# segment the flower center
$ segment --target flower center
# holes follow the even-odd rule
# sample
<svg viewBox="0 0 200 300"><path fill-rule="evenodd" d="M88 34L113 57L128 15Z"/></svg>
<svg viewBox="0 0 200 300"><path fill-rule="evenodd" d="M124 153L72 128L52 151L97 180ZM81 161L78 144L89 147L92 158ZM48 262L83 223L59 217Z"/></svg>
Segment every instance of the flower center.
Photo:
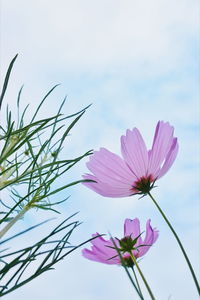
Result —
<svg viewBox="0 0 200 300"><path fill-rule="evenodd" d="M137 242L138 237L137 237L134 239L133 240L131 236L126 236L120 240L119 239L120 248L121 246L120 250L123 252L131 252L134 248L134 247Z"/></svg>
<svg viewBox="0 0 200 300"><path fill-rule="evenodd" d="M144 176L139 179L139 180L134 183L133 189L136 190L134 189L138 190L139 193L143 194L147 194L153 187L155 181L152 176L153 175L148 175L150 176L144 177Z"/></svg>
<svg viewBox="0 0 200 300"><path fill-rule="evenodd" d="M113 246L115 247L110 247L116 250L118 252L117 255L108 259L111 259L118 256L123 257L123 263L121 263L126 265L124 266L130 267L132 268L134 264L133 260L131 256L132 254L137 259L139 256L139 252L138 247L141 247L141 245L137 246L136 245L138 241L138 240L142 233L141 233L136 237L132 238L131 235L123 237L122 239L117 239L119 243L119 247ZM119 254L120 252L120 255Z"/></svg>

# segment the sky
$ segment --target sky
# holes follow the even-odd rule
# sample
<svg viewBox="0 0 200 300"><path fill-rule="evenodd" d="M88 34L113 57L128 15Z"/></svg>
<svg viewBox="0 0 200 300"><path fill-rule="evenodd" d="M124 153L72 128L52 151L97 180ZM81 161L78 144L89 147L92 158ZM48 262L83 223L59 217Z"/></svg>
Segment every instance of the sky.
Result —
<svg viewBox="0 0 200 300"><path fill-rule="evenodd" d="M195 0L188 1L156 0L151 1L119 0L97 1L65 0L49 1L1 0L0 54L1 74L1 84L9 63L16 53L19 54L13 71L8 93L3 108L4 113L7 102L14 112L18 89L24 84L23 98L24 104L30 103L31 109L35 107L48 90L57 83L61 84L50 97L47 104L41 112L42 116L51 116L67 94L67 101L63 111L67 115L93 103L73 130L63 150L63 155L69 157L81 154L88 150L104 147L120 155L120 136L129 128L138 127L150 148L157 120L169 121L174 127L179 141L180 148L176 161L170 170L158 183L154 193L157 200L172 222L184 245L196 272L198 272L200 243L199 238L199 181L200 177L199 168L199 133L199 95L199 2ZM60 206L61 215L58 221L79 210L78 219L83 223L72 236L72 243L76 244L87 239L95 232L106 233L110 231L113 235L121 237L123 233L123 223L125 218L140 218L143 229L147 219L151 218L153 226L160 230L160 237L141 262L141 266L158 300L198 299L193 281L178 246L169 230L148 197L138 200L137 196L133 197L115 199L103 197L81 185L64 192L71 195L68 202ZM56 267L55 271L49 272L7 296L6 300L44 299L53 300L57 299L62 300L137 299L128 279L122 268L88 261L81 256L81 251L77 250ZM62 179L63 183L78 179L87 171L85 159ZM43 213L33 211L19 225L21 229L48 217ZM26 236L29 241L38 237L41 233L39 229ZM50 230L52 224L46 224L43 232Z"/></svg>

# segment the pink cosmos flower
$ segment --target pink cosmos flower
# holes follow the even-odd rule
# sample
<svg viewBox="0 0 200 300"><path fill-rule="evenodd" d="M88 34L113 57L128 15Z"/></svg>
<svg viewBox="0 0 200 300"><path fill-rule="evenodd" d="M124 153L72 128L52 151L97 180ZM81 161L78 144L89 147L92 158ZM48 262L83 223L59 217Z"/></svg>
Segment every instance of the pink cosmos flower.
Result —
<svg viewBox="0 0 200 300"><path fill-rule="evenodd" d="M153 186L156 180L162 177L169 169L172 165L177 155L178 149L178 145L177 138L173 137L174 129L168 122L159 121L156 127L152 148L148 150L142 137L138 129L128 130L126 131L126 135L121 137L121 148L122 158L106 149L102 148L94 153L90 158L87 167L93 173L83 175L83 179L92 180L95 182L84 182L83 184L103 196L110 197L123 197L130 196L134 194L147 194Z"/></svg>
<svg viewBox="0 0 200 300"><path fill-rule="evenodd" d="M155 228L153 229L150 224L150 220L147 221L146 226L146 235L144 239L142 239L141 235L140 226L140 220L136 218L132 220L130 219L126 219L124 225L124 237L120 240L116 238L106 240L101 236L97 233L92 235L92 237L99 236L91 241L92 245L91 250L87 249L86 248L82 250L82 255L86 258L90 260L99 262L107 264L115 264L120 265L122 264L121 259L116 249L116 245L119 250L125 262L128 267L133 267L133 262L129 253L132 252L136 259L143 256L156 241L158 237L158 232Z"/></svg>

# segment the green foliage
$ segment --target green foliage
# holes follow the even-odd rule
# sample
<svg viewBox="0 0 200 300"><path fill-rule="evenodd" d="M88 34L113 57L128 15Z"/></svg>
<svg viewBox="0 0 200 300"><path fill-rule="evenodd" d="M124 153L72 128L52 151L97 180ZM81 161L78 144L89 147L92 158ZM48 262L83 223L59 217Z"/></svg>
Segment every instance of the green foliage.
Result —
<svg viewBox="0 0 200 300"><path fill-rule="evenodd" d="M29 106L27 105L21 112L21 107L20 103L23 87L20 90L17 97L17 120L13 119L12 113L8 106L6 110L6 125L0 125L0 140L1 144L0 153L0 191L7 190L11 199L0 199L2 208L0 212L0 246L4 246L7 242L32 229L39 225L34 226L19 233L12 237L4 238L10 228L30 210L35 209L49 210L59 213L55 206L67 200L67 198L54 201L54 197L62 191L85 180L79 180L68 182L64 185L59 185L59 179L64 174L82 159L91 154L91 150L75 158L71 157L64 159L60 159L60 154L63 148L65 140L69 135L70 132L83 115L89 106L71 115L65 116L61 112L66 99L64 99L55 115L42 119L38 119L39 111L49 96L57 86L57 84L46 94L33 114L28 123L26 123L26 117ZM16 251L10 251L8 248L0 249L0 297L16 289L48 270L52 269L53 265L62 259L77 247L70 246L69 239L74 229L79 225L79 221L66 223L71 217L64 221L54 229L44 238L33 245ZM0 108L4 99L13 65L17 57L16 55L11 62L6 75L0 99ZM32 265L37 266L34 271ZM58 235L62 233L61 237Z"/></svg>
<svg viewBox="0 0 200 300"><path fill-rule="evenodd" d="M86 243L95 238L90 239L81 243L77 246L73 246L69 243L69 239L72 233L80 224L78 221L73 221L67 224L66 223L75 215L72 215L61 223L49 233L46 237L41 240L30 246L10 253L5 249L1 250L0 264L3 264L3 268L0 271L0 278L1 282L0 291L0 297L1 297L17 289L47 271L54 269L53 266L58 262L64 259L68 255L72 252ZM45 223L45 221L22 232L12 237L7 240L0 242L0 246L9 240L14 238ZM59 235L61 232L61 238Z"/></svg>

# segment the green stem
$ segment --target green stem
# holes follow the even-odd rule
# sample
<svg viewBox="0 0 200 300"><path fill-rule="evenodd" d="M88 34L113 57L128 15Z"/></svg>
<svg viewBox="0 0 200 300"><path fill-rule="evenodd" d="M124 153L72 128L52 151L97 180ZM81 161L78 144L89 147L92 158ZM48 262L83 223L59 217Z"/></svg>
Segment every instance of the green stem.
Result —
<svg viewBox="0 0 200 300"><path fill-rule="evenodd" d="M4 236L15 223L24 216L24 214L30 209L28 208L30 207L26 206L10 221L0 232L0 239Z"/></svg>
<svg viewBox="0 0 200 300"><path fill-rule="evenodd" d="M148 194L158 209L164 219L168 225L177 241L179 245L187 263L190 270L196 286L197 290L200 296L200 287L194 271L189 259L179 238L171 224L166 216L154 198L150 193L149 191Z"/></svg>
<svg viewBox="0 0 200 300"><path fill-rule="evenodd" d="M129 253L133 261L133 262L137 269L147 289L152 300L155 300L155 298L145 278L137 262L135 257L134 256L131 251Z"/></svg>
<svg viewBox="0 0 200 300"><path fill-rule="evenodd" d="M141 294L140 295L140 290L139 292L138 288L130 274L127 267L124 266L124 268L129 278L129 279L134 287L138 295L141 300L144 300Z"/></svg>
<svg viewBox="0 0 200 300"><path fill-rule="evenodd" d="M134 269L134 265L132 268L132 270L134 275L138 290L140 294L141 299L144 300L144 298L140 287L139 282L137 278L136 273Z"/></svg>
<svg viewBox="0 0 200 300"><path fill-rule="evenodd" d="M131 276L126 263L116 244L116 243L112 237L111 235L111 239L114 246L118 254L121 261L122 266L124 267L125 271L126 272L128 277L129 277L129 279L134 287L138 295L141 300L144 300L138 289L138 288L133 279L132 276Z"/></svg>

